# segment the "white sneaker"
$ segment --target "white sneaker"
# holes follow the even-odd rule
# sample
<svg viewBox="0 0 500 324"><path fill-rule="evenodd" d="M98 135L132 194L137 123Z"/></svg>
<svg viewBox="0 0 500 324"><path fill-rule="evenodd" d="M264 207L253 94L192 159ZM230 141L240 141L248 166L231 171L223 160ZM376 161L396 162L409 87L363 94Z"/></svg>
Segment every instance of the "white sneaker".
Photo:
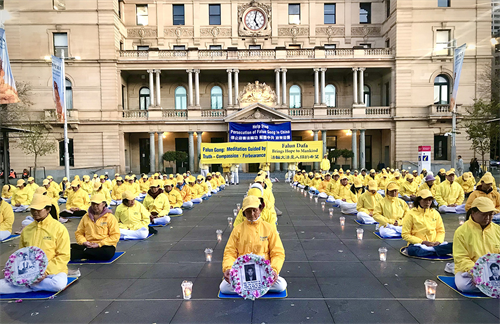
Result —
<svg viewBox="0 0 500 324"><path fill-rule="evenodd" d="M60 217L59 219L60 223L62 223L63 224L68 222L68 219L66 218Z"/></svg>
<svg viewBox="0 0 500 324"><path fill-rule="evenodd" d="M81 273L79 269L74 270L72 269L68 269L68 276L71 277L80 277L81 275Z"/></svg>
<svg viewBox="0 0 500 324"><path fill-rule="evenodd" d="M451 274L454 274L455 264L453 263L447 263L445 267L444 272Z"/></svg>

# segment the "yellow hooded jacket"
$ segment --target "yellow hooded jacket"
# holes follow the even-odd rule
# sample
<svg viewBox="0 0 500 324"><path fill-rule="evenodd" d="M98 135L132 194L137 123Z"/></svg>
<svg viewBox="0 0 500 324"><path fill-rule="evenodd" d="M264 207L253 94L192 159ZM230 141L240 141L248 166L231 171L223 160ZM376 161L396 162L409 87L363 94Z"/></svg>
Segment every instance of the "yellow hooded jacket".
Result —
<svg viewBox="0 0 500 324"><path fill-rule="evenodd" d="M358 199L356 208L358 212L363 212L369 215L369 214L373 212L377 203L383 199L383 197L378 193L373 194L368 191L365 191Z"/></svg>
<svg viewBox="0 0 500 324"><path fill-rule="evenodd" d="M445 230L441 216L438 211L432 208L424 209L420 207L410 209L403 219L402 238L410 244L420 244L424 241L444 243Z"/></svg>
<svg viewBox="0 0 500 324"><path fill-rule="evenodd" d="M118 206L116 210L115 215L119 223L119 228L122 229L137 230L143 227L147 229L150 222L149 213L147 209L140 203L136 201L132 207L126 207L123 203Z"/></svg>
<svg viewBox="0 0 500 324"><path fill-rule="evenodd" d="M330 162L329 160L324 158L324 160L323 158L320 164L320 167L322 171L326 171L330 170L331 164L330 166Z"/></svg>
<svg viewBox="0 0 500 324"><path fill-rule="evenodd" d="M183 202L180 192L177 190L172 189L169 193L165 192L163 193L168 197L171 208L179 208L182 206Z"/></svg>
<svg viewBox="0 0 500 324"><path fill-rule="evenodd" d="M149 214L150 213L156 212L158 217L162 217L168 215L170 212L170 203L168 198L164 193L160 193L156 198L154 198L148 194L145 198L143 202L144 207L148 210Z"/></svg>
<svg viewBox="0 0 500 324"><path fill-rule="evenodd" d="M30 195L31 191L26 186L22 189L16 188L13 193L11 201L11 204L14 206L19 204L22 205L29 205L31 202Z"/></svg>
<svg viewBox="0 0 500 324"><path fill-rule="evenodd" d="M472 206L474 199L481 197L486 197L492 200L494 204L496 209L500 209L500 193L493 188L492 187L493 190L487 194L484 191L478 190L473 191L468 198L466 203L465 206L466 211L468 211Z"/></svg>
<svg viewBox="0 0 500 324"><path fill-rule="evenodd" d="M4 201L0 201L0 231L7 231L12 232L12 228L14 221L14 215L13 211L12 206Z"/></svg>
<svg viewBox="0 0 500 324"><path fill-rule="evenodd" d="M270 209L264 208L261 213L259 220L264 220L262 221L269 223L276 231L277 229L277 217L274 208L272 213ZM236 226L242 223L246 220L246 218L243 214L243 210L241 209L240 209L235 220L234 221L233 226Z"/></svg>
<svg viewBox="0 0 500 324"><path fill-rule="evenodd" d="M99 193L103 195L108 206L110 206L112 199L109 191L104 189L104 185L100 190L95 190L92 192L92 196Z"/></svg>
<svg viewBox="0 0 500 324"><path fill-rule="evenodd" d="M436 192L437 185L434 183L432 186L432 188L429 188L428 184L425 182L419 186L418 191L425 190L429 190L434 198L436 194Z"/></svg>
<svg viewBox="0 0 500 324"><path fill-rule="evenodd" d="M448 180L445 180L439 184L439 185L436 189L436 194L435 198L439 206L447 206L453 204L461 205L464 200L464 192L461 186L455 181L451 184Z"/></svg>
<svg viewBox="0 0 500 324"><path fill-rule="evenodd" d="M345 199L347 203L351 203L355 202L352 200L352 193L349 185L344 186L341 184L340 184L334 189L333 196L336 199Z"/></svg>
<svg viewBox="0 0 500 324"><path fill-rule="evenodd" d="M182 189L183 190L179 190L179 188L175 187L174 190L175 190L180 193L180 194L183 201L184 202L192 201L190 200L194 197L192 197L192 191L188 184L185 184Z"/></svg>
<svg viewBox="0 0 500 324"><path fill-rule="evenodd" d="M66 204L66 209L77 208L81 210L86 210L89 208L90 204L90 200L89 196L87 192L80 188L75 192L72 193L68 198Z"/></svg>
<svg viewBox="0 0 500 324"><path fill-rule="evenodd" d="M75 233L75 237L78 244L82 245L86 242L97 243L99 247L106 246L116 246L120 238L120 231L117 219L115 217L111 212L107 212L96 220L94 221L90 218L89 214L84 215L81 220Z"/></svg>
<svg viewBox="0 0 500 324"><path fill-rule="evenodd" d="M418 190L419 184L420 184L415 178L411 183L407 181L405 181L400 185L400 189L399 193L403 196L407 196L416 195Z"/></svg>
<svg viewBox="0 0 500 324"><path fill-rule="evenodd" d="M399 226L403 225L402 224L402 220L406 213L409 209L406 202L399 198L395 198L388 196L386 196L376 204L373 214L373 218L382 226L389 224L393 224L397 221Z"/></svg>
<svg viewBox="0 0 500 324"><path fill-rule="evenodd" d="M114 200L122 200L122 193L126 191L128 187L123 184L119 186L117 185L114 186L112 191L111 194L111 198Z"/></svg>

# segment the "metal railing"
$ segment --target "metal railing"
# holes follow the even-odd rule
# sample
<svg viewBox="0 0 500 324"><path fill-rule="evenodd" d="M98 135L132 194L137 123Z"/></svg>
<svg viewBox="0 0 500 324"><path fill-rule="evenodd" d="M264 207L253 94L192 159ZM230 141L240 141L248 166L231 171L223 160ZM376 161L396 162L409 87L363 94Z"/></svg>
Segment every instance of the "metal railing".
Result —
<svg viewBox="0 0 500 324"><path fill-rule="evenodd" d="M201 110L201 117L206 118L223 118L227 116L227 113L225 109L212 109L208 110Z"/></svg>
<svg viewBox="0 0 500 324"><path fill-rule="evenodd" d="M128 119L147 119L148 115L148 111L144 110L124 110L122 113L123 118Z"/></svg>
<svg viewBox="0 0 500 324"><path fill-rule="evenodd" d="M351 116L352 114L352 109L350 108L327 108L327 116Z"/></svg>
<svg viewBox="0 0 500 324"><path fill-rule="evenodd" d="M313 109L307 108L290 108L288 111L288 115L294 117L312 117L314 116Z"/></svg>

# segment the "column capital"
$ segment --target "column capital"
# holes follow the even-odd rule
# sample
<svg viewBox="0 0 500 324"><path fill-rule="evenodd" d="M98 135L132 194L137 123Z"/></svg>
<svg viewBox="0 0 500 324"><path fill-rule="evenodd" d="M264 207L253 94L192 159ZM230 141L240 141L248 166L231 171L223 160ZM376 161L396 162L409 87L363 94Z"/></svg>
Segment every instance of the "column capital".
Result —
<svg viewBox="0 0 500 324"><path fill-rule="evenodd" d="M186 71L187 73L191 73L194 72L194 69L187 69Z"/></svg>
<svg viewBox="0 0 500 324"><path fill-rule="evenodd" d="M155 70L148 69L147 72L148 73L150 74L154 72Z"/></svg>
<svg viewBox="0 0 500 324"><path fill-rule="evenodd" d="M353 66L352 71L357 71L360 69L356 67L354 67Z"/></svg>
<svg viewBox="0 0 500 324"><path fill-rule="evenodd" d="M160 69L157 69L153 70L154 73L161 74L161 70Z"/></svg>
<svg viewBox="0 0 500 324"><path fill-rule="evenodd" d="M320 130L313 130L312 129L313 133L317 134L319 131Z"/></svg>
<svg viewBox="0 0 500 324"><path fill-rule="evenodd" d="M277 68L273 71L277 73L281 72L281 68Z"/></svg>
<svg viewBox="0 0 500 324"><path fill-rule="evenodd" d="M314 73L315 72L317 72L321 71L321 68L313 68Z"/></svg>
<svg viewBox="0 0 500 324"><path fill-rule="evenodd" d="M364 71L367 69L363 67L361 67L357 69L360 71Z"/></svg>
<svg viewBox="0 0 500 324"><path fill-rule="evenodd" d="M150 136L153 135L153 136L158 132L149 132Z"/></svg>
<svg viewBox="0 0 500 324"><path fill-rule="evenodd" d="M327 68L320 68L319 71L324 72L328 71L327 70Z"/></svg>
<svg viewBox="0 0 500 324"><path fill-rule="evenodd" d="M234 74L235 73L239 73L239 69L233 69Z"/></svg>
<svg viewBox="0 0 500 324"><path fill-rule="evenodd" d="M227 69L226 72L228 73L232 73L233 71L233 69Z"/></svg>
<svg viewBox="0 0 500 324"><path fill-rule="evenodd" d="M287 71L287 69L285 68L281 68L281 72L282 72L286 73Z"/></svg>
<svg viewBox="0 0 500 324"><path fill-rule="evenodd" d="M195 69L191 70L195 73L199 73L198 74L202 71L199 69Z"/></svg>
<svg viewBox="0 0 500 324"><path fill-rule="evenodd" d="M367 130L365 129L359 129L360 132L365 132Z"/></svg>

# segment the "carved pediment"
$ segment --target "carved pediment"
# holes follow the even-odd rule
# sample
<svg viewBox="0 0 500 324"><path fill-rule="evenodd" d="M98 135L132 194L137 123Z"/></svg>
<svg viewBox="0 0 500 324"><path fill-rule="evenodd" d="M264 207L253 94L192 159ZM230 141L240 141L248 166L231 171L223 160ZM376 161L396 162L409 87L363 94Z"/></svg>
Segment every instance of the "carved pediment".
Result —
<svg viewBox="0 0 500 324"><path fill-rule="evenodd" d="M290 121L291 119L289 116L278 111L273 108L267 106L259 103L257 103L249 106L228 116L223 120L226 122L256 122L258 121L271 122L273 121L280 122Z"/></svg>
<svg viewBox="0 0 500 324"><path fill-rule="evenodd" d="M245 107L255 103L259 103L263 104L267 106L274 106L276 102L276 95L274 91L269 86L264 83L259 83L259 81L255 81L255 83L248 83L240 93L238 101L241 107Z"/></svg>

